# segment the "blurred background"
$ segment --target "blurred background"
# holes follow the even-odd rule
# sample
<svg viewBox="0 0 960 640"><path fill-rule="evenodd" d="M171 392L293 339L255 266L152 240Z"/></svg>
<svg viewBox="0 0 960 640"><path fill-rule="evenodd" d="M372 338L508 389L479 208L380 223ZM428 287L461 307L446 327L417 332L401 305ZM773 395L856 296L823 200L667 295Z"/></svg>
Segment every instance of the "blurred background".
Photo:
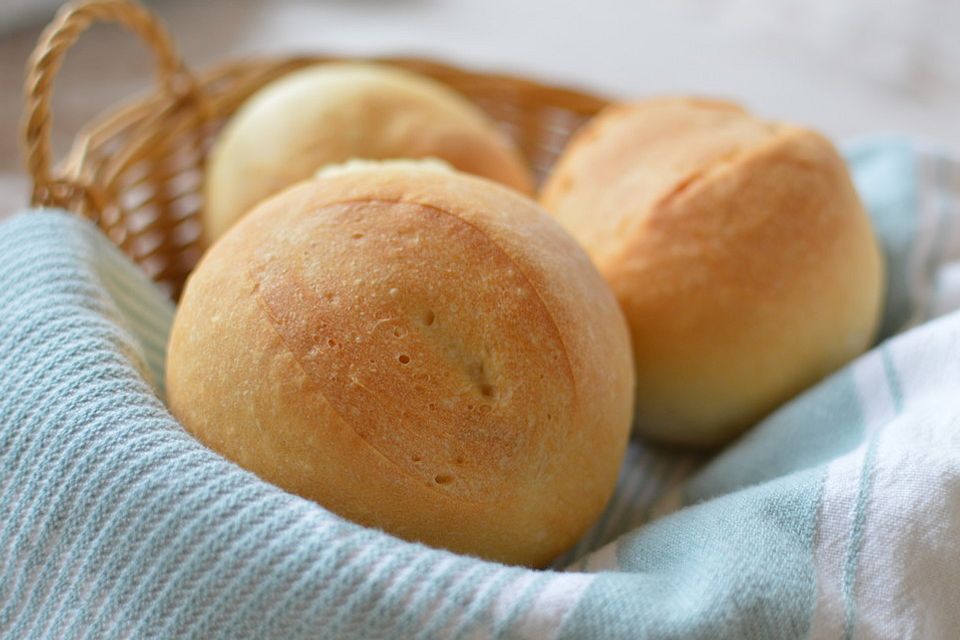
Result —
<svg viewBox="0 0 960 640"><path fill-rule="evenodd" d="M189 67L200 69L235 56L314 51L362 55L396 53L433 57L475 68L535 76L541 80L581 87L614 97L631 98L663 93L693 93L731 98L768 117L807 124L841 140L872 133L900 132L960 151L960 0L500 0L156 0L147 3L164 19ZM71 52L58 80L54 106L54 148L63 153L77 128L109 105L149 88L153 76L150 54L133 36L113 26L93 28ZM60 3L54 0L0 0L0 181L0 217L23 206L26 192L19 147L23 69L40 31Z"/></svg>

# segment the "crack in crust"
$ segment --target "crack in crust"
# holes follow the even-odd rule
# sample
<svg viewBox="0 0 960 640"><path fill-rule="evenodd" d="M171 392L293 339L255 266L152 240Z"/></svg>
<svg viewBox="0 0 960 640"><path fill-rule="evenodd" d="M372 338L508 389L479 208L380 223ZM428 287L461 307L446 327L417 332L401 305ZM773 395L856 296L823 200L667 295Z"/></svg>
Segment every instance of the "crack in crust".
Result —
<svg viewBox="0 0 960 640"><path fill-rule="evenodd" d="M293 359L320 396L340 422L349 429L372 450L404 476L427 488L432 492L463 501L482 503L485 492L479 492L479 499L474 495L466 496L459 492L451 495L448 483L437 484L423 482L424 478L396 461L353 424L324 393L322 381L312 367L306 365L302 349L291 343L283 325L289 324L278 315L271 302L264 298L262 283L263 265L253 260L246 274L253 285L253 294L267 321ZM450 218L472 229L514 268L528 290L535 295L543 315L548 321L548 331L553 335L563 355L564 369L572 392L570 402L575 411L577 406L577 385L569 350L558 325L546 302L527 274L510 254L483 229L452 212L440 207L412 199L366 198L348 198L324 203L322 209L344 205L373 203L414 205ZM370 395L384 413L388 413L385 406L375 392Z"/></svg>

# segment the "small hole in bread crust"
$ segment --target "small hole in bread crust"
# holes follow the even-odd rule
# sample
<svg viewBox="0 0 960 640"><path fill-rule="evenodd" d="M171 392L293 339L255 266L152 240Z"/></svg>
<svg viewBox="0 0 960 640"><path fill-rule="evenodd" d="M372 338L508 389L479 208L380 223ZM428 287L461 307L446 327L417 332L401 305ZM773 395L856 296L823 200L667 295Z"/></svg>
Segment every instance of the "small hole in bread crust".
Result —
<svg viewBox="0 0 960 640"><path fill-rule="evenodd" d="M402 354L398 356L398 361L402 364L407 364L411 361L409 356L405 354Z"/></svg>
<svg viewBox="0 0 960 640"><path fill-rule="evenodd" d="M393 335L396 337L403 337L405 334L405 330L401 327L400 326L396 326L393 330Z"/></svg>
<svg viewBox="0 0 960 640"><path fill-rule="evenodd" d="M364 233L360 232L356 232L351 235L352 240L353 239L361 239L364 237Z"/></svg>
<svg viewBox="0 0 960 640"><path fill-rule="evenodd" d="M414 463L418 463L422 461L422 460L421 456L417 455L413 455L410 460Z"/></svg>
<svg viewBox="0 0 960 640"><path fill-rule="evenodd" d="M435 313L431 310L427 310L423 316L423 324L426 326L430 326L434 324L435 320Z"/></svg>
<svg viewBox="0 0 960 640"><path fill-rule="evenodd" d="M435 483L441 485L449 484L453 482L454 478L451 474L437 474L434 479Z"/></svg>
<svg viewBox="0 0 960 640"><path fill-rule="evenodd" d="M484 383L480 387L480 391L482 396L487 397L493 397L495 392L494 388L492 385Z"/></svg>

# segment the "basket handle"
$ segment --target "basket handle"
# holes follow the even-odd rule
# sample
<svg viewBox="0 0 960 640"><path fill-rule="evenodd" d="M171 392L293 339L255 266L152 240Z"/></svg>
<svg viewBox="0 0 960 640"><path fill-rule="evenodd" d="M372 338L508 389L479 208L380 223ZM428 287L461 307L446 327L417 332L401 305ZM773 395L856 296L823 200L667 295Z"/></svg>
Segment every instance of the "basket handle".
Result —
<svg viewBox="0 0 960 640"><path fill-rule="evenodd" d="M27 64L23 133L26 168L33 182L30 204L69 208L69 204L81 199L96 209L100 208L94 191L78 177L71 179L64 175L54 176L52 166L50 105L53 91L53 82L66 53L84 31L96 22L116 22L140 36L154 52L160 82L167 94L174 97L199 96L196 82L181 62L171 38L157 17L137 2L130 0L81 0L63 5L43 32Z"/></svg>

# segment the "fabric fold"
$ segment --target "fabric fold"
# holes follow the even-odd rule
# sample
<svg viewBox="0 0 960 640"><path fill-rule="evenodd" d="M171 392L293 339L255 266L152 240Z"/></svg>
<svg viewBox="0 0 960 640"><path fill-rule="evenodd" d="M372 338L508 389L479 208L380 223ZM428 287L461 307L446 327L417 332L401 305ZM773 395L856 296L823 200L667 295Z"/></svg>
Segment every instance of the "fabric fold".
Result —
<svg viewBox="0 0 960 640"><path fill-rule="evenodd" d="M960 335L960 163L901 138L875 138L847 146L847 156L885 252L888 290L881 340L874 349L782 407L738 441L712 457L632 442L614 498L591 532L549 572L507 567L404 542L345 521L320 507L275 488L204 448L184 431L163 405L163 355L174 307L91 223L54 210L25 212L0 227L0 636L12 638L698 638L854 638L953 637L960 624Z"/></svg>

